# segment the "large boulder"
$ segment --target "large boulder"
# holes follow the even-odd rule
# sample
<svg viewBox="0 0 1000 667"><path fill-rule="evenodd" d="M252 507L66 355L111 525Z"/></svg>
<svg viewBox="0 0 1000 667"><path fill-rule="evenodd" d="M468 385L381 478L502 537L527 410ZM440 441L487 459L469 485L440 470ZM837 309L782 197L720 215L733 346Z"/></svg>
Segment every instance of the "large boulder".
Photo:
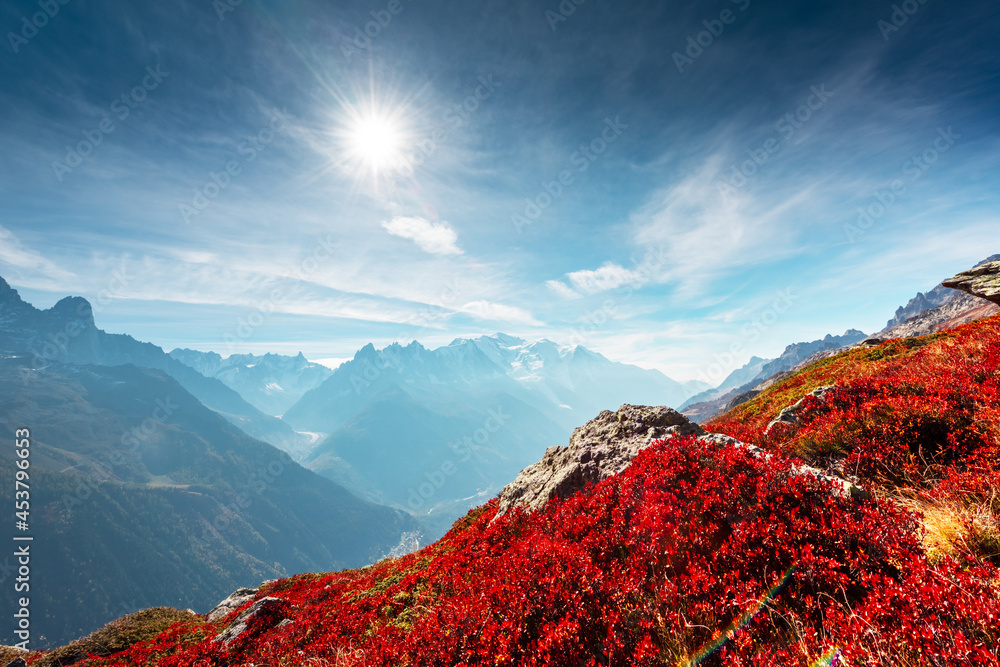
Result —
<svg viewBox="0 0 1000 667"><path fill-rule="evenodd" d="M514 481L500 492L499 513L504 513L516 504L531 509L541 509L551 498L568 496L588 484L598 482L624 470L639 453L655 441L672 435L705 434L702 428L672 408L623 405L617 412L605 411L583 426L574 430L568 446L548 447L542 460L523 470Z"/></svg>
<svg viewBox="0 0 1000 667"><path fill-rule="evenodd" d="M994 261L975 267L941 283L946 287L957 289L990 301L996 304L1000 304L1000 261Z"/></svg>
<svg viewBox="0 0 1000 667"><path fill-rule="evenodd" d="M742 447L758 457L769 458L770 454L761 448L741 442L729 436L707 432L699 426L671 408L624 405L616 412L605 411L572 433L569 446L549 447L541 461L526 468L499 494L498 517L517 505L530 511L542 509L551 498L564 498L590 484L599 482L621 472L646 448L656 441L678 436L693 435L718 447ZM832 493L843 497L862 498L869 496L864 490L845 480L804 465L796 465L789 471L793 475L808 475L832 485ZM831 388L817 390L821 399ZM789 420L796 409L789 410Z"/></svg>
<svg viewBox="0 0 1000 667"><path fill-rule="evenodd" d="M242 588L235 591L225 599L218 603L207 615L207 620L213 622L225 617L254 598L260 589L252 588Z"/></svg>
<svg viewBox="0 0 1000 667"><path fill-rule="evenodd" d="M223 630L212 641L227 649L242 638L248 638L251 633L258 634L268 629L282 624L288 611L288 603L280 598L270 597L265 597L258 600L240 614Z"/></svg>

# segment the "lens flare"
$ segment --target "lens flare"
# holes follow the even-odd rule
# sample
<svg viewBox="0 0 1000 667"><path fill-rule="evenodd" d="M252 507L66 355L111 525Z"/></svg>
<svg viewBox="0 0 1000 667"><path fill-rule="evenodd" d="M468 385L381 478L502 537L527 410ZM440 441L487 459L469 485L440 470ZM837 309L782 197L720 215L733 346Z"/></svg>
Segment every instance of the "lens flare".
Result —
<svg viewBox="0 0 1000 667"><path fill-rule="evenodd" d="M685 667L694 667L702 662L719 650L724 644L734 637L737 631L747 625L759 611L763 609L770 601L777 597L787 585L796 566L792 565L784 574L780 582L758 600L755 606L737 618L715 639L704 646L689 660L681 664Z"/></svg>

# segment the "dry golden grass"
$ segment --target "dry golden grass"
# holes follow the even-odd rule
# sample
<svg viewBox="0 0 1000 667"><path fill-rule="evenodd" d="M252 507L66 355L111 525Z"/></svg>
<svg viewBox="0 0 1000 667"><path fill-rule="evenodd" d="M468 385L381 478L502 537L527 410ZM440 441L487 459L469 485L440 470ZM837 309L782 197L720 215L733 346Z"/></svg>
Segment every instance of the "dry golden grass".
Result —
<svg viewBox="0 0 1000 667"><path fill-rule="evenodd" d="M918 514L925 530L923 541L924 547L931 561L946 556L956 556L961 552L974 553L994 561L1000 558L1000 520L996 513L999 498L973 504L964 504L951 499L936 499L930 500L913 497L897 497L897 502Z"/></svg>

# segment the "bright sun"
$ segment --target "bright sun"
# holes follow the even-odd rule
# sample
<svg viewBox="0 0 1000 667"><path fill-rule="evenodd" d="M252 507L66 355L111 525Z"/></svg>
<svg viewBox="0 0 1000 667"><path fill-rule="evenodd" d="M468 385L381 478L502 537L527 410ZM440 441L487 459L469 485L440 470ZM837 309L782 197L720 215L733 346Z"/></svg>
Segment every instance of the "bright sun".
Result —
<svg viewBox="0 0 1000 667"><path fill-rule="evenodd" d="M374 171L382 171L398 165L401 161L404 142L403 135L397 123L387 118L374 115L358 119L347 135L348 149L352 157L366 164Z"/></svg>

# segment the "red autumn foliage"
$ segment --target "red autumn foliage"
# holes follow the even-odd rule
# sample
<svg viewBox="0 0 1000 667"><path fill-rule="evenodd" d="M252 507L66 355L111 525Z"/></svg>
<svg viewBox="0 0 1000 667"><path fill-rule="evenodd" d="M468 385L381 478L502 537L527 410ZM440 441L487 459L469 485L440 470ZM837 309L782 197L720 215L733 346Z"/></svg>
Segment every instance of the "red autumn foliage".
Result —
<svg viewBox="0 0 1000 667"><path fill-rule="evenodd" d="M741 447L718 447L686 437L662 441L644 451L626 471L533 514L516 511L497 518L494 503L470 512L445 538L411 555L355 571L301 576L269 584L260 594L284 599L292 624L270 628L227 651L209 640L240 612L212 626L176 626L156 639L109 658L88 660L87 665L443 665L623 665L788 665L830 664L824 655L848 665L1000 665L1000 568L974 555L929 561L921 545L920 519L888 498L850 501L813 477L792 475L793 455L846 457L844 466L872 485L887 489L909 486L929 494L988 494L997 488L999 317L915 344L889 343L873 350L856 350L796 374L711 426L776 452L772 458L756 457ZM838 385L827 402L808 401L800 424L765 435L764 428L779 410L824 383Z"/></svg>

